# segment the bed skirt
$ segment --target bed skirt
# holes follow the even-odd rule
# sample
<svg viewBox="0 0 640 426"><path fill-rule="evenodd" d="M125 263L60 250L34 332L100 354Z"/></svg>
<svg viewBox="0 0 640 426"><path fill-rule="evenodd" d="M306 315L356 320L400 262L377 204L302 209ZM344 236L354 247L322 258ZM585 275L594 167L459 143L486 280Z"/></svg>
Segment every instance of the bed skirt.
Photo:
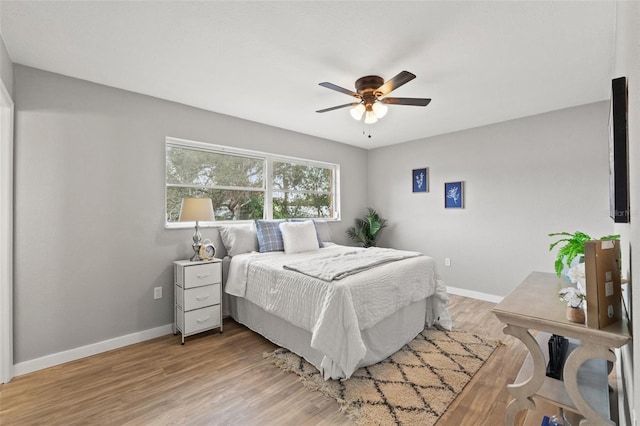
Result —
<svg viewBox="0 0 640 426"><path fill-rule="evenodd" d="M234 320L263 336L272 342L293 352L305 359L323 373L326 378L345 378L345 373L322 353L311 347L311 333L263 310L263 309L245 299L227 295L230 314ZM401 309L370 328L361 331L362 338L366 348L366 355L359 363L357 368L374 364L386 358L397 351L403 346L415 338L425 328L427 304L424 299L413 303Z"/></svg>

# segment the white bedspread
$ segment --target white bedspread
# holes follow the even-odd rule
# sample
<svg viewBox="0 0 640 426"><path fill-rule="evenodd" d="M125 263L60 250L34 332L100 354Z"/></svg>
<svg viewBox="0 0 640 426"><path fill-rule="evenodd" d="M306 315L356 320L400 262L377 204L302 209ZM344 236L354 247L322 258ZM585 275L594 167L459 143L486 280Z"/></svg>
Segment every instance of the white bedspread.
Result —
<svg viewBox="0 0 640 426"><path fill-rule="evenodd" d="M373 247L366 249L353 247L347 250L342 250L338 251L332 250L324 251L320 254L314 256L313 262L306 261L288 262L283 265L284 269L292 270L309 276L327 281L339 280L362 271L390 262L404 259L421 255L421 253L383 248Z"/></svg>
<svg viewBox="0 0 640 426"><path fill-rule="evenodd" d="M230 265L225 291L229 294L245 298L268 312L286 320L312 333L311 346L325 355L322 365L326 377L350 377L367 351L359 332L369 328L399 309L419 300L427 299L427 326L437 323L446 328L451 329L451 321L447 308L448 297L444 283L437 273L434 260L428 256L419 255L384 264L347 276L340 280L329 282L290 270L284 269L284 264L311 263L321 256L329 256L354 251L353 247L334 245L312 252L285 255L284 252L252 253L234 256ZM362 251L366 253L366 249L355 249Z"/></svg>

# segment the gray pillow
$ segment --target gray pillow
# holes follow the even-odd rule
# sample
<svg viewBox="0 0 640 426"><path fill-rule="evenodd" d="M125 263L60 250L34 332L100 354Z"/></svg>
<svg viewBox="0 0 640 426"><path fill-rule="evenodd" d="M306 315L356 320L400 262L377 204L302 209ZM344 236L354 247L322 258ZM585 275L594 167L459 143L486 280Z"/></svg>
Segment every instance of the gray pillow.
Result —
<svg viewBox="0 0 640 426"><path fill-rule="evenodd" d="M224 226L219 228L219 231L222 241L229 256L245 253L249 253L258 250L258 243L256 235L256 231L252 224L245 224L239 225Z"/></svg>

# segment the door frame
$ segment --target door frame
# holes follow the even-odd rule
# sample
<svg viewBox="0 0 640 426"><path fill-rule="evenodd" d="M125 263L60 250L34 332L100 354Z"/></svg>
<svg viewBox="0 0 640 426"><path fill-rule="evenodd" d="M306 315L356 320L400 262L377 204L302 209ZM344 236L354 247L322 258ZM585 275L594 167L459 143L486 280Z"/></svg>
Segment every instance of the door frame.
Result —
<svg viewBox="0 0 640 426"><path fill-rule="evenodd" d="M0 80L0 383L8 383L14 376L13 361L13 205L14 189L13 185L14 143L13 137L14 129L14 103L4 84Z"/></svg>

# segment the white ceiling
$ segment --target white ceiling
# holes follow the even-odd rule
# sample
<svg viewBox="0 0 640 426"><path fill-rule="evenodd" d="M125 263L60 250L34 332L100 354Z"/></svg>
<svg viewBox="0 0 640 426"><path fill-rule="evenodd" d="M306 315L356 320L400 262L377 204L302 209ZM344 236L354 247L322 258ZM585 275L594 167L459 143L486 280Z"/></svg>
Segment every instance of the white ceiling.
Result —
<svg viewBox="0 0 640 426"><path fill-rule="evenodd" d="M383 146L601 100L608 99L614 59L615 2L607 1L482 1L466 2L444 1L208 1L202 2L180 1L54 1L0 1L0 31L13 62L295 131L366 148ZM402 70L412 71L418 78L392 92L391 96L433 98L428 107L390 105L388 115L370 127L372 138L365 137L369 127L352 119L347 108L320 114L315 110L351 102L353 98L317 85L325 80L353 91L356 78L374 73L388 80Z"/></svg>

